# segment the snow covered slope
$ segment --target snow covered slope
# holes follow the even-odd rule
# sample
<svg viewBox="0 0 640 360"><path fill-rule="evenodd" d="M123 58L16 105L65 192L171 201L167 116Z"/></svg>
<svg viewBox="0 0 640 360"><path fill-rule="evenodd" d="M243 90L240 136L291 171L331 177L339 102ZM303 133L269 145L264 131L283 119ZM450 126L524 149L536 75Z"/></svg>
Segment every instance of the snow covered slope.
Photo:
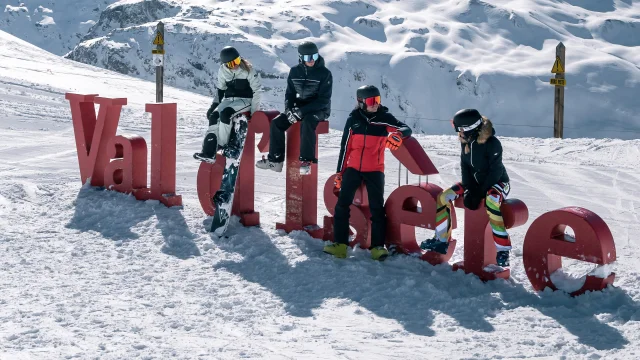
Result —
<svg viewBox="0 0 640 360"><path fill-rule="evenodd" d="M51 45L59 55L77 38L67 39L83 21L97 21L85 34L82 42L66 56L72 59L150 80L154 78L150 49L157 20L165 21L167 34L166 78L167 84L211 95L216 72L218 52L225 45L234 45L262 71L268 91L264 106L281 109L285 83L282 78L296 62L295 46L303 40L312 40L318 43L336 80L334 85L332 127L341 129L347 113L353 106L355 89L362 84L374 84L384 89L384 102L407 123L428 134L448 134L451 130L448 120L459 108L476 107L502 126L500 135L550 137L553 133L553 87L548 84L556 46L560 40L567 46L567 78L565 120L565 137L640 138L640 50L640 2L631 0L510 0L492 1L470 0L415 0L409 1L381 0L307 0L291 2L284 0L243 0L214 2L209 0L140 0L106 1L101 4L99 18L85 11L73 11L90 5L90 0L76 0L76 6L54 11L50 17L71 16L73 31L61 36L63 45ZM44 0L28 0L23 7L7 6L4 19L19 17L23 21L0 22L0 27L49 49L48 41L38 39L32 32L47 34L38 28L22 29L27 15L31 16L31 26L40 16L33 13Z"/></svg>
<svg viewBox="0 0 640 360"><path fill-rule="evenodd" d="M505 148L505 163L512 180L512 196L527 202L531 221L510 232L514 243L512 279L484 284L473 276L453 273L448 265L434 267L412 258L398 257L379 263L369 260L367 251L354 249L347 260L332 259L321 252L323 243L299 232L284 236L273 229L284 213L284 174L261 172L257 180L256 207L261 214L261 228L243 228L233 223L228 238L217 238L204 230L211 220L200 209L196 193L197 163L190 156L200 146L206 105L205 97L172 88L165 89L165 98L178 103L177 190L184 197L183 209L169 209L153 201L139 202L126 195L81 186L69 110L63 94L68 91L128 97L118 133L135 133L149 138L149 118L143 114L145 102L154 100L154 83L61 59L0 31L0 275L0 359L241 359L471 359L521 358L570 359L634 359L640 357L640 271L639 191L640 141L569 139L500 138ZM598 213L610 226L617 244L616 287L572 299L560 292L533 292L522 266L522 240L532 221L543 213L567 205L583 206ZM428 179L443 187L459 179L458 146L453 136L418 136L441 173ZM340 134L334 131L320 137L320 179L326 179L336 167ZM396 187L398 163L387 155L387 195ZM565 270L573 276L591 270L591 266L567 260ZM462 218L453 236L460 237L465 225ZM318 217L328 213L320 201ZM457 248L453 261L462 259L462 251Z"/></svg>

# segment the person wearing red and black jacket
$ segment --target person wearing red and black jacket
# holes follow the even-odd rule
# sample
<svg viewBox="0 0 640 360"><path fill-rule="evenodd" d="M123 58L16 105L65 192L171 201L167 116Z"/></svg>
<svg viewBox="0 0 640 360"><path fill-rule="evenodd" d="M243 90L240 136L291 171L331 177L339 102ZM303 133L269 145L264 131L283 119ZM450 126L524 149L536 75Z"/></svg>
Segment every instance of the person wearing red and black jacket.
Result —
<svg viewBox="0 0 640 360"><path fill-rule="evenodd" d="M412 130L394 117L387 108L381 105L380 92L375 86L369 85L358 88L357 93L358 107L350 113L346 123L342 139L335 184L340 190L334 216L334 243L324 247L324 252L331 254L339 258L345 258L347 254L349 231L350 206L357 190L364 180L367 189L371 214L371 255L374 260L383 260L389 255L385 245L385 230L386 216L384 210L384 158L385 148L396 149L402 144L403 138L410 137Z"/></svg>

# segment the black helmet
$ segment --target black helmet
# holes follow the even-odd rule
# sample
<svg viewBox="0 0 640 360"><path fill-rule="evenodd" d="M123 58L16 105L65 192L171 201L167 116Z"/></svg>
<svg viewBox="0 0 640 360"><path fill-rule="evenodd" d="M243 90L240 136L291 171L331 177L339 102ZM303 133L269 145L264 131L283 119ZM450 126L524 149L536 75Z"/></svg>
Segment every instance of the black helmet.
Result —
<svg viewBox="0 0 640 360"><path fill-rule="evenodd" d="M475 109L462 109L455 114L453 118L453 124L456 132L463 132L466 134L479 131L482 124L482 115Z"/></svg>
<svg viewBox="0 0 640 360"><path fill-rule="evenodd" d="M239 57L240 55L239 53L234 47L230 46L226 46L221 50L220 55L220 61L223 63L231 62L233 60Z"/></svg>
<svg viewBox="0 0 640 360"><path fill-rule="evenodd" d="M372 85L365 85L357 89L357 93L356 93L358 101L360 101L367 98L378 96L380 96L380 92L378 88Z"/></svg>
<svg viewBox="0 0 640 360"><path fill-rule="evenodd" d="M304 42L298 46L298 51L299 55L312 55L318 53L318 48L315 43L311 42Z"/></svg>
<svg viewBox="0 0 640 360"><path fill-rule="evenodd" d="M357 89L356 95L359 108L362 109L366 109L365 100L365 99L374 97L379 96L381 96L378 88L372 85L364 85Z"/></svg>

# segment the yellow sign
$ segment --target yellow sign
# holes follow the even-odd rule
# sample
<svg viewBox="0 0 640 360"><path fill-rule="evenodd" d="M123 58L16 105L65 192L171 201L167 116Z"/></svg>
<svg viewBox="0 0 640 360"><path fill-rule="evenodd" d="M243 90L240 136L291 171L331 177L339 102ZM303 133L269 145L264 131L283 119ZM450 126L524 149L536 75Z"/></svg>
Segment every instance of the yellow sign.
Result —
<svg viewBox="0 0 640 360"><path fill-rule="evenodd" d="M551 71L553 73L565 73L565 71L560 58L558 57L557 56L555 62Z"/></svg>
<svg viewBox="0 0 640 360"><path fill-rule="evenodd" d="M165 54L165 50L163 49L152 49L152 54Z"/></svg>
<svg viewBox="0 0 640 360"><path fill-rule="evenodd" d="M550 84L557 86L566 86L566 79L561 79L551 78L550 80Z"/></svg>
<svg viewBox="0 0 640 360"><path fill-rule="evenodd" d="M164 45L164 40L162 35L159 31L158 33L157 31L156 36L153 42L154 45Z"/></svg>

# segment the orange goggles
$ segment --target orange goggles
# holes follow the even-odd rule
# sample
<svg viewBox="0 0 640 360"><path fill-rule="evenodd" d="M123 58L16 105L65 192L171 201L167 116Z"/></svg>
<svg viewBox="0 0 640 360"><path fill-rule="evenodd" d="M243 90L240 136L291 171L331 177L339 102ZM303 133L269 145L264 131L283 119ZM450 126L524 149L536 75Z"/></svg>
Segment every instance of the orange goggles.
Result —
<svg viewBox="0 0 640 360"><path fill-rule="evenodd" d="M376 97L372 97L366 98L364 99L364 103L368 106L373 106L381 103L381 96L374 96Z"/></svg>
<svg viewBox="0 0 640 360"><path fill-rule="evenodd" d="M242 58L238 57L237 58L231 61L226 63L226 66L230 68L232 68L239 65L241 63L241 59Z"/></svg>

